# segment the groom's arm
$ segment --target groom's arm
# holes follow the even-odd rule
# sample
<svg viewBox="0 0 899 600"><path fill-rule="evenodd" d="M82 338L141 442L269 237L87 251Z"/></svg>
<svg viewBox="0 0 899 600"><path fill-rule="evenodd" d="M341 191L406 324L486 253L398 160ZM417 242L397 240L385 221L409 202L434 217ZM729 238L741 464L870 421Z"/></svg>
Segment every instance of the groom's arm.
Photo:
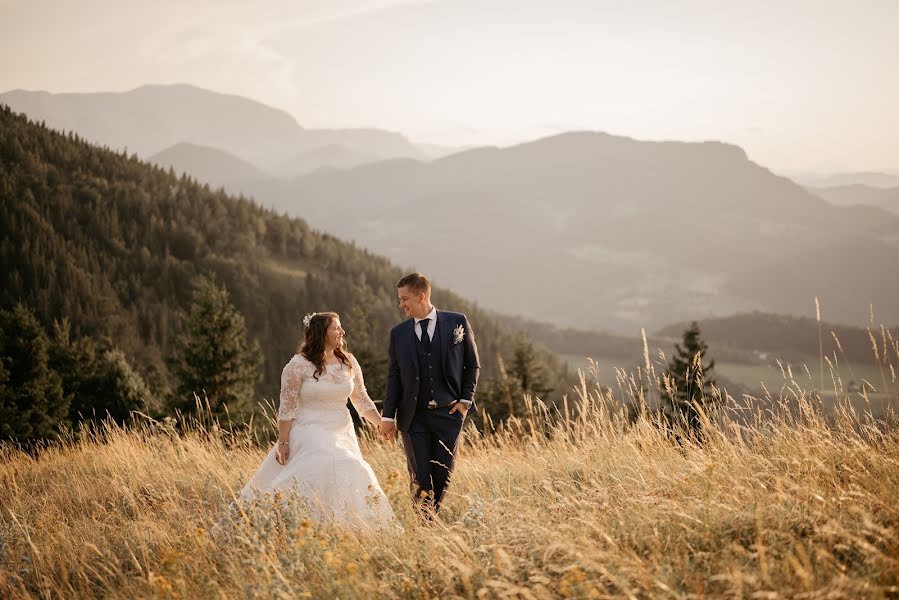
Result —
<svg viewBox="0 0 899 600"><path fill-rule="evenodd" d="M474 395L476 388L480 369L478 352L474 333L472 328L466 317L463 314L463 325L465 333L462 341L463 345L463 368L461 384L461 400L470 402L470 409L476 410L476 406L474 402Z"/></svg>
<svg viewBox="0 0 899 600"><path fill-rule="evenodd" d="M384 406L382 415L383 419L394 421L396 417L397 408L402 397L402 382L398 362L396 357L395 338L394 333L391 331L388 352L388 367Z"/></svg>

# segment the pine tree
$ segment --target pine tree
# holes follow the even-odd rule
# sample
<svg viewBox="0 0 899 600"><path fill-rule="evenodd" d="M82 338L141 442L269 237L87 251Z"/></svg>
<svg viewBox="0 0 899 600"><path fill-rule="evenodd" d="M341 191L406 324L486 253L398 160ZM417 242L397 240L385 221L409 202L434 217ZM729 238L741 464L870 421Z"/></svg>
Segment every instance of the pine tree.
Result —
<svg viewBox="0 0 899 600"><path fill-rule="evenodd" d="M63 394L60 376L50 368L47 337L34 315L25 306L18 304L11 310L0 311L0 440L14 439L25 444L36 441L58 437L58 425L66 423L68 404Z"/></svg>
<svg viewBox="0 0 899 600"><path fill-rule="evenodd" d="M516 340L511 367L510 374L518 380L522 392L531 394L537 397L545 399L552 391L547 382L547 378L539 357L530 341L521 334Z"/></svg>
<svg viewBox="0 0 899 600"><path fill-rule="evenodd" d="M714 368L714 359L706 362L708 346L701 338L698 322L693 321L688 329L683 332L683 345L675 344L675 352L668 362L668 370L666 377L665 391L662 395L663 410L668 418L685 427L696 434L700 434L702 421L701 414L696 405L709 417L721 401L720 394L712 392L716 382L710 373Z"/></svg>
<svg viewBox="0 0 899 600"><path fill-rule="evenodd" d="M124 354L120 349L113 347L97 354L96 385L96 398L106 398L105 405L101 406L111 417L120 422L124 421L131 416L132 411L146 411L153 406L153 397L146 384L139 374L134 370Z"/></svg>
<svg viewBox="0 0 899 600"><path fill-rule="evenodd" d="M251 410L254 385L260 376L261 355L257 344L248 342L244 318L230 302L228 292L206 277L200 277L197 282L183 332L176 343L176 353L169 364L177 382L171 406L185 412L192 412L195 407L194 394L207 401L214 414L224 416L225 412L232 416L244 415Z"/></svg>
<svg viewBox="0 0 899 600"><path fill-rule="evenodd" d="M105 419L108 415L120 423L126 422L132 411L139 410L145 412L154 405L153 396L142 378L132 367L121 350L107 343L100 347L91 339L86 337L72 341L70 323L65 319L54 324L54 333L50 350L51 363L62 379L63 390L69 404L69 420L73 425L84 419Z"/></svg>
<svg viewBox="0 0 899 600"><path fill-rule="evenodd" d="M496 357L499 375L496 379L486 379L478 382L477 400L482 410L489 414L490 418L495 425L514 416L522 416L524 411L523 398L523 392L518 377L511 375L507 370L501 354L497 353Z"/></svg>

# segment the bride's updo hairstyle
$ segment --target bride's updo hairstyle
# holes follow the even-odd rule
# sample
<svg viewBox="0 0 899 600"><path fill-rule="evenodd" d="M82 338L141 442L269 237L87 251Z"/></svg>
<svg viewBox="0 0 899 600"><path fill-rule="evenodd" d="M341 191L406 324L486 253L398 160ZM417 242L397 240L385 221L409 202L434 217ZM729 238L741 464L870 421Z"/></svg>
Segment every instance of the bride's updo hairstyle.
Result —
<svg viewBox="0 0 899 600"><path fill-rule="evenodd" d="M316 369L312 376L317 380L325 368L324 358L326 334L334 320L340 316L333 312L319 312L307 316L304 320L304 338L299 348L298 352L315 365ZM335 356L345 365L352 369L347 353L345 338L339 347L334 350Z"/></svg>

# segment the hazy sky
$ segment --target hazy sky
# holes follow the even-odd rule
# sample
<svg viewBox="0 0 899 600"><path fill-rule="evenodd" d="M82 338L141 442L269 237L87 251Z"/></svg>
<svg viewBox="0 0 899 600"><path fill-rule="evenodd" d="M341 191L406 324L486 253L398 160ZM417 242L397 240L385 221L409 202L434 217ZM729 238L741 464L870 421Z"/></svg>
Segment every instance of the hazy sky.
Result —
<svg viewBox="0 0 899 600"><path fill-rule="evenodd" d="M146 83L189 83L219 91L241 94L289 111L306 127L372 126L403 132L414 141L456 145L507 144L570 129L593 129L645 139L722 140L742 145L754 160L778 170L899 170L899 0L551 0L437 0L430 2L390 0L266 0L262 2L191 0L0 0L0 91L18 88L55 91L124 91Z"/></svg>

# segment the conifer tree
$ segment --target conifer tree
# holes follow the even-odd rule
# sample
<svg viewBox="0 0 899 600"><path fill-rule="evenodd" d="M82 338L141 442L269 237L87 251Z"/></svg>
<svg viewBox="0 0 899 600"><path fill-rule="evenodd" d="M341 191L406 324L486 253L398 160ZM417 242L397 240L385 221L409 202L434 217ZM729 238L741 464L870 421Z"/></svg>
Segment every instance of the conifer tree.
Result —
<svg viewBox="0 0 899 600"><path fill-rule="evenodd" d="M552 388L548 385L546 375L539 358L531 342L524 335L519 335L514 348L510 374L517 379L522 391L544 399L552 392Z"/></svg>
<svg viewBox="0 0 899 600"><path fill-rule="evenodd" d="M495 426L513 416L522 416L524 411L523 394L519 379L508 372L501 354L497 353L496 357L499 375L496 379L486 379L478 382L477 399L478 403L487 413Z"/></svg>
<svg viewBox="0 0 899 600"><path fill-rule="evenodd" d="M48 340L36 318L24 305L18 304L11 309L0 311L0 440L14 439L25 444L38 440L55 438L58 433L58 425L66 423L68 404L63 394L60 376L50 367L48 353Z"/></svg>
<svg viewBox="0 0 899 600"><path fill-rule="evenodd" d="M257 344L248 342L244 318L230 302L228 291L204 276L197 281L183 332L176 343L176 352L170 364L176 383L172 407L191 413L195 407L194 394L207 401L214 414L222 417L226 412L233 417L246 414L251 411L254 385L260 376L261 355Z"/></svg>
<svg viewBox="0 0 899 600"><path fill-rule="evenodd" d="M132 411L140 410L145 412L155 407L153 397L144 380L133 368L122 351L106 341L99 346L94 340L86 337L72 341L70 322L66 319L55 323L50 349L51 364L61 377L64 393L69 404L69 420L73 425L84 419L103 419L111 417L121 424L130 417Z"/></svg>
<svg viewBox="0 0 899 600"><path fill-rule="evenodd" d="M701 338L698 322L693 321L690 327L684 331L682 344L675 344L675 351L668 362L665 389L662 395L662 408L668 418L698 434L701 428L701 416L696 404L708 415L715 409L720 401L720 396L713 393L712 388L717 384L710 373L714 368L714 359L706 362L708 346Z"/></svg>
<svg viewBox="0 0 899 600"><path fill-rule="evenodd" d="M512 350L511 362L507 365L500 353L496 355L499 377L492 379L485 378L479 382L477 396L479 405L488 411L495 424L511 417L525 417L527 410L524 398L525 393L545 400L553 390L548 383L544 365L531 342L523 335L518 335Z"/></svg>

